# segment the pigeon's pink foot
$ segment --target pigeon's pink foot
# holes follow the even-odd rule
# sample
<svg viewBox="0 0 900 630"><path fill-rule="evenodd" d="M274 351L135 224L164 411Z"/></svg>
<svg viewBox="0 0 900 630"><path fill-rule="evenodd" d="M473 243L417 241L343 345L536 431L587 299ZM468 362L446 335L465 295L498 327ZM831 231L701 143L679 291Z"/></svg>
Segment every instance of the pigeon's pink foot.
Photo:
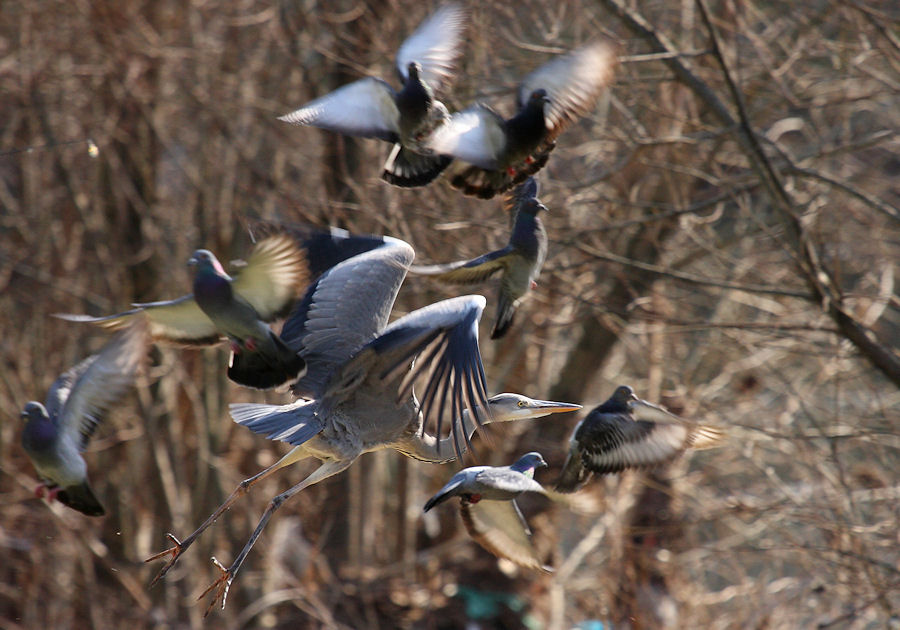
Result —
<svg viewBox="0 0 900 630"><path fill-rule="evenodd" d="M257 346L256 341L252 338L245 339L244 346L249 351L253 352L257 350Z"/></svg>
<svg viewBox="0 0 900 630"><path fill-rule="evenodd" d="M241 353L242 348L239 342L232 340L230 342L230 348L232 353L237 355Z"/></svg>
<svg viewBox="0 0 900 630"><path fill-rule="evenodd" d="M531 290L535 290L536 289L538 285L537 285L536 281L532 280L530 286Z"/></svg>

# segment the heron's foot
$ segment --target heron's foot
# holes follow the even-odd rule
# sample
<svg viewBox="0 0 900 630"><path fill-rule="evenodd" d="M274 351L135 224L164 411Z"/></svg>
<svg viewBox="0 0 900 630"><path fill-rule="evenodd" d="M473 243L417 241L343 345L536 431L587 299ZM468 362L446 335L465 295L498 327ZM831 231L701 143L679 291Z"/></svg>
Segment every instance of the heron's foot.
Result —
<svg viewBox="0 0 900 630"><path fill-rule="evenodd" d="M171 532L166 535L173 544L173 546L150 557L144 560L145 563L160 559L168 555L172 555L164 566L151 582L150 587L154 586L157 582L163 578L177 561L187 548Z"/></svg>
<svg viewBox="0 0 900 630"><path fill-rule="evenodd" d="M198 601L202 599L212 592L213 596L204 614L204 619L210 613L217 603L221 598L221 608L224 610L229 589L234 578L234 576L230 568L225 567L213 556L212 561L221 572L219 578L214 582L198 597Z"/></svg>

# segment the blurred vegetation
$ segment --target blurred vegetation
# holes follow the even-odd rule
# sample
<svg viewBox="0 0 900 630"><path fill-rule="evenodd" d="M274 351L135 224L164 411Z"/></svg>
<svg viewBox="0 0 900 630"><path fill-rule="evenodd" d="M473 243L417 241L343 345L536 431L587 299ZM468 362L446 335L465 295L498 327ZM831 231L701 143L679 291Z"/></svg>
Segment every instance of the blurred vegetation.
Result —
<svg viewBox="0 0 900 630"><path fill-rule="evenodd" d="M246 391L225 380L225 349L194 351L159 348L149 377L97 433L87 456L92 481L109 514L98 520L32 498L36 477L18 442L20 407L106 339L101 331L51 318L53 312L107 313L185 293L191 282L185 262L195 247L207 247L228 261L248 251L247 219L263 218L392 235L413 243L423 263L474 256L504 244L508 228L499 203L464 198L442 181L420 190L394 189L377 180L389 145L282 124L275 117L366 73L392 79L394 49L434 7L411 1L227 0L221 2L4 1L0 31L0 398L5 417L0 429L0 628L336 627L347 628L568 628L595 618L618 628L882 628L900 624L900 389L900 303L895 279L900 252L900 37L895 3L824 1L790 6L763 2L470 2L472 26L450 108L481 98L510 113L516 80L553 54L599 36L620 42L621 64L613 90L594 113L565 132L540 179L551 246L543 276L507 339L482 344L490 389L596 405L620 382L686 416L728 427L729 443L649 474L631 473L593 483L574 512L535 500L522 503L537 541L558 571L550 577L512 571L466 538L452 508L421 517L421 503L458 468L414 463L392 452L364 456L344 475L303 492L278 512L235 583L226 608L205 620L195 599L216 575L209 556L231 562L272 495L301 480L304 470L288 470L261 484L209 530L159 587L146 588L158 568L141 561L166 545L164 533L189 534L237 484L285 451L230 421L225 405L240 400L286 401L285 396ZM537 479L551 483L563 460L575 415L492 427L478 445L479 461L501 465L529 450L540 450L551 464ZM408 278L396 311L407 311L455 293L423 278ZM496 288L484 286L489 302L483 326L491 325Z"/></svg>

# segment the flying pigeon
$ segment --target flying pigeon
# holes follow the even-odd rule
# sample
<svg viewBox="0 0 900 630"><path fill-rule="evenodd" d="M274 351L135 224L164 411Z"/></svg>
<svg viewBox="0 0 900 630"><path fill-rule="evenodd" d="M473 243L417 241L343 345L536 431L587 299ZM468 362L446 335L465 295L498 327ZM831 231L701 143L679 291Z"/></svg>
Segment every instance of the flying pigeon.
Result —
<svg viewBox="0 0 900 630"><path fill-rule="evenodd" d="M58 500L65 505L90 516L100 516L106 512L94 494L88 481L86 464L82 456L91 436L106 412L130 387L144 359L148 342L146 327L140 320L119 333L98 354L90 356L57 378L48 392L45 404L35 401L28 402L20 415L26 421L21 438L23 447L38 473L42 483L35 490L36 495Z"/></svg>
<svg viewBox="0 0 900 630"><path fill-rule="evenodd" d="M617 61L613 47L609 43L593 42L544 64L525 78L517 88L517 113L507 120L486 105L477 103L451 116L450 121L435 130L425 143L434 153L452 156L468 164L456 166L450 176L451 185L465 194L487 199L512 187L543 168L559 134L574 120L591 111L606 87L611 82Z"/></svg>
<svg viewBox="0 0 900 630"><path fill-rule="evenodd" d="M498 300L497 316L490 338L497 339L504 336L512 324L516 308L525 294L536 285L536 279L539 275L547 254L547 235L538 213L548 210L536 197L537 185L533 178L528 178L508 196L511 200L506 202L513 207L514 222L508 243L505 247L471 260L428 266L411 266L410 271L417 274L432 276L444 282L456 284L476 284L484 281L498 272L502 272Z"/></svg>
<svg viewBox="0 0 900 630"><path fill-rule="evenodd" d="M92 322L116 330L136 317L145 316L153 339L186 345L213 345L228 337L232 351L227 375L238 384L259 389L269 389L300 377L305 371L305 361L265 324L287 315L308 279L307 261L302 250L288 234L277 234L257 242L246 262L233 277L227 274L218 260L209 250L201 249L194 252L188 263L196 267L192 294L172 300L133 305L135 309L123 313L101 317L63 314L58 316L68 320Z"/></svg>
<svg viewBox="0 0 900 630"><path fill-rule="evenodd" d="M278 119L296 125L310 125L348 135L381 139L395 144L383 168L382 179L399 187L422 187L434 180L451 162L452 158L434 153L424 144L432 132L449 120L449 112L443 104L434 98L434 92L451 79L461 47L467 12L460 4L446 4L418 27L414 33L404 41L397 53L396 62L398 74L403 86L399 92L382 79L371 77L352 82Z"/></svg>
<svg viewBox="0 0 900 630"><path fill-rule="evenodd" d="M647 468L673 459L689 448L700 449L714 447L724 434L717 428L697 424L670 413L661 407L638 398L630 386L619 386L609 399L591 411L576 427L570 439L569 451L555 490L561 492L573 492L587 483L593 473L602 474L617 473L629 468Z"/></svg>
<svg viewBox="0 0 900 630"><path fill-rule="evenodd" d="M548 572L553 570L541 561L531 541L531 533L514 499L526 491L551 496L533 477L535 468L547 465L540 453L530 452L511 465L502 467L480 466L467 468L455 474L441 490L427 501L424 507L425 512L454 496L460 496L460 513L467 530L473 539L496 556L507 559L522 567Z"/></svg>

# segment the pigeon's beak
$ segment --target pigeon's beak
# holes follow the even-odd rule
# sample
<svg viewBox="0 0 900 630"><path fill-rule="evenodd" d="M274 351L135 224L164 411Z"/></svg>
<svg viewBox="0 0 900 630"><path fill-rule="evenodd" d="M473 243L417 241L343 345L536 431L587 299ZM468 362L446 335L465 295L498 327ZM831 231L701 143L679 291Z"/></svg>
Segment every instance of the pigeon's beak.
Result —
<svg viewBox="0 0 900 630"><path fill-rule="evenodd" d="M187 262L188 266L196 266L199 262L199 261L196 257L192 256L193 257L189 258Z"/></svg>
<svg viewBox="0 0 900 630"><path fill-rule="evenodd" d="M549 211L549 210L544 204L540 203L538 205L538 211L550 212Z"/></svg>

